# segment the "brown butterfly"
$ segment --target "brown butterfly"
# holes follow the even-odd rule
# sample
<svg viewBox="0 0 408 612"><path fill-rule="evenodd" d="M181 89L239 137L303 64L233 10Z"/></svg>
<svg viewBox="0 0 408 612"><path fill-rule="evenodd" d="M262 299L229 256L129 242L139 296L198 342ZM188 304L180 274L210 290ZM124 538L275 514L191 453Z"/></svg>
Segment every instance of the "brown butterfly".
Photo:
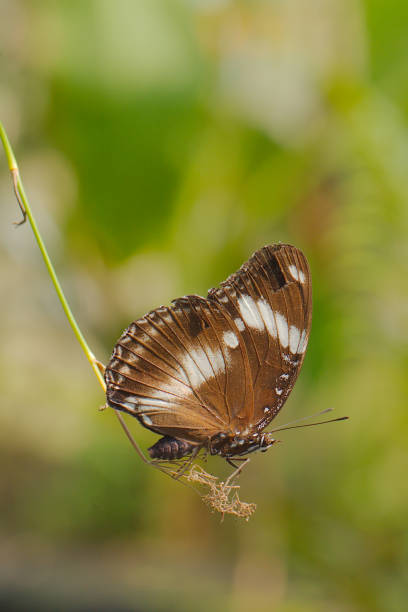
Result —
<svg viewBox="0 0 408 612"><path fill-rule="evenodd" d="M161 306L131 324L117 342L105 373L108 405L135 416L143 426L163 436L148 450L152 459L173 460L196 453L202 448L230 460L258 449L265 450L276 442L271 433L263 433L266 427L278 413L292 390L304 359L311 326L312 304L311 276L306 257L294 246L279 244L261 248L236 272L217 288L210 290L206 299L194 294L174 300L171 307Z"/></svg>

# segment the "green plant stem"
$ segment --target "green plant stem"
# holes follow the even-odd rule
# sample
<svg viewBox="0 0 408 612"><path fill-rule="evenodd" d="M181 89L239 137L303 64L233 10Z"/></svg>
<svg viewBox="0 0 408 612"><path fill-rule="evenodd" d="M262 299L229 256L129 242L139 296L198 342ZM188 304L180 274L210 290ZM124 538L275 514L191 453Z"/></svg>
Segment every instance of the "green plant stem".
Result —
<svg viewBox="0 0 408 612"><path fill-rule="evenodd" d="M23 214L23 222L25 219L25 215L27 216L47 269L64 311L74 333L98 379L103 389L106 389L104 380L95 357L89 347L74 317L60 284L35 220L33 215L23 186L15 157L6 133L0 121L0 135L5 151L10 171L11 172L16 196Z"/></svg>
<svg viewBox="0 0 408 612"><path fill-rule="evenodd" d="M5 130L2 123L0 121L0 136L5 152L8 164L12 177L15 194L23 216L22 220L14 225L21 225L28 218L30 224L42 255L47 269L64 311L74 333L92 368L98 380L104 391L106 391L106 385L101 370L102 365L96 358L90 349L78 325L72 312L62 289L35 220L21 180L17 162ZM147 463L146 458L133 438L125 423L121 413L115 410L116 415L120 423L131 443L143 461Z"/></svg>

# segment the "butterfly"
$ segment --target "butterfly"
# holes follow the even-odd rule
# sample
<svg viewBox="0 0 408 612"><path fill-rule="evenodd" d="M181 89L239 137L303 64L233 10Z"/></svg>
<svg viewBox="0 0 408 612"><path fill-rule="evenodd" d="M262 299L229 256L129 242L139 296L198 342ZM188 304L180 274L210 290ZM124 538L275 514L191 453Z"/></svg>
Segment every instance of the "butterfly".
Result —
<svg viewBox="0 0 408 612"><path fill-rule="evenodd" d="M271 433L264 431L281 409L293 388L303 362L311 328L312 308L312 291L310 270L306 257L298 248L286 244L274 244L260 249L219 287L211 289L206 298L190 295L173 300L171 307L161 306L130 324L118 341L105 371L108 404L137 418L143 426L162 436L148 451L151 458L159 460L176 460L204 449L211 454L222 456L229 461L257 450L265 450L276 442Z"/></svg>

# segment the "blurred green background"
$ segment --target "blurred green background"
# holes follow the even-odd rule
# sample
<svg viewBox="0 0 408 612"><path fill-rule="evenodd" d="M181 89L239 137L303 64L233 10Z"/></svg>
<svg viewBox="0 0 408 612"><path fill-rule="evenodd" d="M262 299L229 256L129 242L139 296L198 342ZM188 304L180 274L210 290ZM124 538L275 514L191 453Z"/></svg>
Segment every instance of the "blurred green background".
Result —
<svg viewBox="0 0 408 612"><path fill-rule="evenodd" d="M0 268L1 272L0 363L1 404L0 421L0 606L2 610L245 611L311 612L398 611L407 610L408 578L408 409L408 282L407 278L408 184L408 4L402 0L299 0L263 1L194 0L44 1L0 0L0 114L15 148L26 188L62 282L82 329L98 358L105 362L124 327L147 311L187 292L205 294L264 244L282 241L301 247L311 263L314 287L314 316L310 344L301 376L278 422L283 423L328 407L351 416L350 422L282 433L283 444L253 459L242 479L242 499L258 503L258 510L248 523L212 515L194 493L140 463L110 411L98 412L105 399L61 311L28 225L15 230L11 222L19 219L4 156L0 154ZM129 419L135 436L144 447L156 437ZM212 465L223 474L219 458Z"/></svg>

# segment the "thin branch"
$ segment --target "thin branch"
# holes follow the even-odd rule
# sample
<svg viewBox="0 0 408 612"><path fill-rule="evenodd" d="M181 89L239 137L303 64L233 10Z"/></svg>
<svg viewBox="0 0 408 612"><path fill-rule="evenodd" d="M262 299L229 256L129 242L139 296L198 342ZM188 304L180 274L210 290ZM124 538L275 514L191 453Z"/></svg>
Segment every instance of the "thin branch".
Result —
<svg viewBox="0 0 408 612"><path fill-rule="evenodd" d="M0 138L2 142L6 156L10 172L11 172L14 190L23 218L20 222L15 222L15 226L20 226L28 219L55 289L63 309L71 327L104 392L106 392L106 387L99 361L95 357L93 353L90 349L77 323L66 298L48 253L34 217L22 183L16 159L3 124L0 121ZM115 410L116 415L122 427L133 446L143 461L148 462L143 453L131 435L120 412Z"/></svg>

